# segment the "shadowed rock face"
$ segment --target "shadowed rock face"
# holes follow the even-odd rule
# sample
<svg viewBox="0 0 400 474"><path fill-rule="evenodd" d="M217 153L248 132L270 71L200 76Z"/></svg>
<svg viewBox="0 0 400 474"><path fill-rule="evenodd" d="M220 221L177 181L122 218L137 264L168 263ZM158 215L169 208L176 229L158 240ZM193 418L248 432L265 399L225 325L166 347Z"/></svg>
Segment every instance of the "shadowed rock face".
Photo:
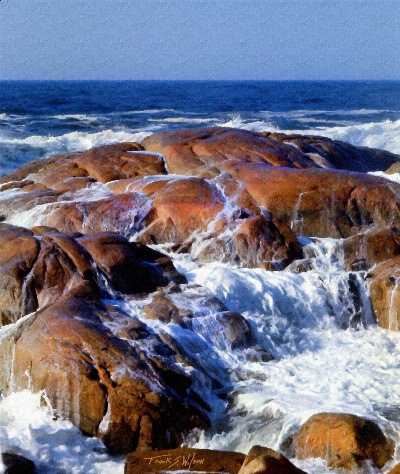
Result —
<svg viewBox="0 0 400 474"><path fill-rule="evenodd" d="M319 457L327 460L329 468L342 468L349 470L361 465L362 461L369 459L379 468L383 467L392 457L394 452L394 444L390 439L386 438L378 426L373 422L354 415L330 413L321 413L311 417L301 428L294 439L296 457L300 459L311 457Z"/></svg>

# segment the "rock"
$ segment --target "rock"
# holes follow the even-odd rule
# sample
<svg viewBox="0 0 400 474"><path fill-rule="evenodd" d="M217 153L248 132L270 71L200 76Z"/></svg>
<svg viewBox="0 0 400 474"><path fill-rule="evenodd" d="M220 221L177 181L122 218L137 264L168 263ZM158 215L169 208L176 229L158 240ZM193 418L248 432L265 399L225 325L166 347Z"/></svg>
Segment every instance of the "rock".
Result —
<svg viewBox="0 0 400 474"><path fill-rule="evenodd" d="M2 455L2 461L4 465L4 474L36 474L36 469L34 463L29 459L23 456L14 453L4 452L3 451Z"/></svg>
<svg viewBox="0 0 400 474"><path fill-rule="evenodd" d="M23 228L0 223L0 326L14 322L23 315L33 311L37 308L37 303L28 292L25 284L25 280L38 256L40 248L39 243L31 231Z"/></svg>
<svg viewBox="0 0 400 474"><path fill-rule="evenodd" d="M121 292L129 294L136 293L149 293L154 291L160 286L165 286L170 280L167 274L155 265L138 260L135 250L136 246L131 244L127 239L117 234L109 232L89 234L78 239L78 242L86 249L93 259L99 270L104 273L114 289Z"/></svg>
<svg viewBox="0 0 400 474"><path fill-rule="evenodd" d="M148 229L142 233L141 241L145 243L170 242L181 244L190 237L192 233L204 231L210 223L216 218L218 213L223 209L224 201L222 196L214 185L203 179L195 178L173 180L166 184L159 190L153 194L153 207L147 220Z"/></svg>
<svg viewBox="0 0 400 474"><path fill-rule="evenodd" d="M373 313L378 324L382 327L390 330L399 331L400 327L400 255L387 260L375 266L371 272L367 276L367 283L369 291Z"/></svg>
<svg viewBox="0 0 400 474"><path fill-rule="evenodd" d="M391 166L384 172L387 174L391 174L400 173L400 160L397 160L395 163L391 164Z"/></svg>
<svg viewBox="0 0 400 474"><path fill-rule="evenodd" d="M185 175L199 175L214 167L214 176L218 174L222 162L229 160L245 162L262 162L267 163L271 166L298 167L308 167L315 166L314 162L306 155L294 147L266 137L258 133L240 130L218 127L205 129L169 131L156 133L144 139L142 144L146 150L162 153L165 157L170 173Z"/></svg>
<svg viewBox="0 0 400 474"><path fill-rule="evenodd" d="M253 446L247 455L238 474L305 474L305 472L299 469L280 453L269 448L258 446Z"/></svg>
<svg viewBox="0 0 400 474"><path fill-rule="evenodd" d="M41 215L35 220L34 225L50 226L56 228L60 231L69 235L73 235L77 233L84 233L108 231L117 232L129 238L133 234L141 229L142 221L150 209L150 202L145 195L136 193L126 193L124 194L114 195L96 200L79 200L68 202L59 202L52 204L45 215Z"/></svg>
<svg viewBox="0 0 400 474"><path fill-rule="evenodd" d="M230 344L233 349L248 347L252 341L252 332L251 327L248 321L240 314L236 312L229 311L225 311L216 315L216 319L221 325L225 334L225 338Z"/></svg>
<svg viewBox="0 0 400 474"><path fill-rule="evenodd" d="M225 171L229 172L236 180L241 181L255 201L269 211L273 216L291 227L296 233L304 236L325 237L348 237L370 226L392 227L400 225L400 185L371 175L331 170L278 168L262 163L232 163L224 164Z"/></svg>
<svg viewBox="0 0 400 474"><path fill-rule="evenodd" d="M254 267L262 267L269 270L277 270L285 268L288 264L294 260L302 257L302 248L291 229L286 225L273 219L268 219L261 215L259 216L249 217L242 222L235 231L233 238L235 249L235 254L243 266Z"/></svg>
<svg viewBox="0 0 400 474"><path fill-rule="evenodd" d="M158 156L142 153L138 155L134 152L140 152L144 150L138 143L120 143L120 144L100 146L87 151L55 156L45 159L33 161L23 166L15 172L0 179L0 184L11 181L32 180L36 183L41 183L51 188L70 178L84 178L88 177L103 183L114 180L146 174L156 174L165 171L163 160Z"/></svg>
<svg viewBox="0 0 400 474"><path fill-rule="evenodd" d="M245 458L244 454L236 452L209 450L205 449L183 448L178 449L155 451L145 451L129 453L126 459L124 474L148 474L163 471L219 472L231 473L234 474L238 473Z"/></svg>
<svg viewBox="0 0 400 474"><path fill-rule="evenodd" d="M290 135L279 133L262 132L261 134L271 139L279 140L284 143L289 143L295 146L302 152L306 154L318 164L322 164L324 167L363 172L382 170L399 160L399 156L384 150L354 146L344 142L323 137L318 136L296 135Z"/></svg>
<svg viewBox="0 0 400 474"><path fill-rule="evenodd" d="M174 283L186 283L185 277L177 272L170 258L156 251L146 248L141 244L131 243L121 235L110 233L101 233L91 234L75 239L52 228L46 227L35 227L38 238L29 230L0 223L0 321L1 325L10 323L29 313L53 303L62 295L87 281L95 293L100 294L98 276L95 263L113 289L130 294L154 292L158 287Z"/></svg>
<svg viewBox="0 0 400 474"><path fill-rule="evenodd" d="M378 228L378 227L369 229L363 233L355 235L344 240L343 245L345 264L347 269L352 270L366 270L377 264L400 254L400 231L395 227Z"/></svg>
<svg viewBox="0 0 400 474"><path fill-rule="evenodd" d="M400 474L400 464L398 464L392 468L387 474Z"/></svg>
<svg viewBox="0 0 400 474"><path fill-rule="evenodd" d="M394 452L394 445L393 441L385 437L378 425L371 421L351 414L321 413L312 416L300 429L294 440L295 453L297 458L301 459L316 457L326 459L329 468L341 468L349 470L361 465L363 460L371 460L378 468L382 468L392 457Z"/></svg>
<svg viewBox="0 0 400 474"><path fill-rule="evenodd" d="M2 364L0 372L0 389L4 394L28 388L35 392L44 390L52 405L60 415L68 418L87 434L99 436L112 453L123 453L137 449L177 447L182 441L182 436L195 427L205 428L209 425L208 416L193 402L194 396L191 390L192 381L173 360L174 353L149 331L147 336L143 325L139 325L130 335L130 339L121 339L109 329L133 319L116 308L107 309L93 294L75 289L44 310L38 311L9 331L0 346ZM146 344L138 346L134 341L146 338Z"/></svg>

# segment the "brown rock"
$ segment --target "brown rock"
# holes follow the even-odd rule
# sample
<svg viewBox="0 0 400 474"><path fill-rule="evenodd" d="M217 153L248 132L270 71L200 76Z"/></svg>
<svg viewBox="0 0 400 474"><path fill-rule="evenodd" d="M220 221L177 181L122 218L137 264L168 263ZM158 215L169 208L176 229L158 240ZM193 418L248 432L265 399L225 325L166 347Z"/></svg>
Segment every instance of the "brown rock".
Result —
<svg viewBox="0 0 400 474"><path fill-rule="evenodd" d="M2 461L4 465L4 474L36 474L36 469L34 463L29 459L23 456L14 453L4 452L3 451L2 455Z"/></svg>
<svg viewBox="0 0 400 474"><path fill-rule="evenodd" d="M164 286L171 281L167 273L162 271L161 268L138 259L136 250L137 246L131 243L125 238L117 234L109 232L98 233L90 234L78 239L78 242L89 252L100 271L104 273L115 289L124 293L149 293L154 291L160 286Z"/></svg>
<svg viewBox="0 0 400 474"><path fill-rule="evenodd" d="M264 207L276 218L281 220L288 225L298 234L306 236L327 237L347 237L371 225L378 225L383 227L400 225L400 185L370 175L331 170L278 168L269 166L264 163L229 163L224 165L226 170L237 180L242 182L250 194L260 206Z"/></svg>
<svg viewBox="0 0 400 474"><path fill-rule="evenodd" d="M45 216L40 216L41 225L53 227L64 233L69 234L109 231L122 233L122 235L129 236L141 228L141 223L150 208L149 202L145 196L137 193L126 193L108 197L94 201L88 201L60 202L54 204Z"/></svg>
<svg viewBox="0 0 400 474"><path fill-rule="evenodd" d="M235 474L238 473L245 457L243 453L224 451L218 451L202 449L186 448L173 449L175 450L149 451L134 452L127 455L125 466L125 474L149 474L164 471L218 472L222 472Z"/></svg>
<svg viewBox="0 0 400 474"><path fill-rule="evenodd" d="M248 321L240 314L236 312L228 311L224 311L226 312L218 313L216 316L217 321L221 324L227 340L230 344L233 349L246 347L250 345L252 341L252 332L251 327Z"/></svg>
<svg viewBox="0 0 400 474"><path fill-rule="evenodd" d="M0 326L14 322L23 315L33 311L37 308L37 302L31 298L25 284L25 280L38 256L40 248L37 240L29 230L22 228L0 223Z"/></svg>
<svg viewBox="0 0 400 474"><path fill-rule="evenodd" d="M345 263L346 267L350 270L356 270L367 269L378 263L382 262L395 256L400 254L400 231L394 227L380 228L378 227L369 229L363 233L355 235L344 240L343 244Z"/></svg>
<svg viewBox="0 0 400 474"><path fill-rule="evenodd" d="M305 474L305 472L299 469L280 453L269 448L258 446L253 446L247 455L238 474Z"/></svg>
<svg viewBox="0 0 400 474"><path fill-rule="evenodd" d="M217 175L221 163L227 160L232 160L244 162L264 162L272 166L303 167L315 166L314 162L299 150L292 146L267 138L261 134L247 131L224 128L211 128L205 129L170 131L156 133L144 139L142 143L146 150L159 152L165 156L170 173L185 175L199 175L212 167L217 170L213 175Z"/></svg>
<svg viewBox="0 0 400 474"><path fill-rule="evenodd" d="M390 470L387 474L400 474L400 464L398 464Z"/></svg>
<svg viewBox="0 0 400 474"><path fill-rule="evenodd" d="M395 257L387 260L377 265L367 276L367 280L373 313L378 324L382 327L391 330L400 331L400 256L398 255Z"/></svg>
<svg viewBox="0 0 400 474"><path fill-rule="evenodd" d="M269 138L294 145L300 150L318 163L323 165L324 167L364 172L382 170L399 160L399 156L384 150L354 146L344 142L323 137L317 136L291 135L280 133L273 133L265 132L261 133Z"/></svg>
<svg viewBox="0 0 400 474"><path fill-rule="evenodd" d="M2 365L0 372L0 388L3 393L29 388L34 392L44 390L59 415L65 416L86 433L99 436L112 452L125 452L150 446L154 448L173 447L182 442L182 434L196 426L205 428L208 424L207 416L192 405L190 391L191 381L180 368L171 362L171 352L154 334L132 333L134 337L144 337L148 339L146 353L129 340L121 339L110 331L103 322L111 323L114 328L119 322L133 319L115 308L111 312L89 294L83 299L83 293L76 291L62 297L44 311L39 311L10 331L0 346Z"/></svg>
<svg viewBox="0 0 400 474"><path fill-rule="evenodd" d="M365 460L371 460L377 467L381 468L392 458L394 451L394 442L386 438L379 427L373 422L357 416L348 414L320 413L311 417L301 428L295 438L294 442L296 457L300 459L315 457L326 459L329 468L342 468L350 470L359 465Z"/></svg>
<svg viewBox="0 0 400 474"><path fill-rule="evenodd" d="M206 229L208 224L215 219L218 213L222 210L224 202L222 197L216 187L204 179L194 178L188 178L169 182L153 195L153 207L148 220L149 227L144 233L141 240L146 243L153 242L172 242L180 244L190 237L193 232L199 232Z"/></svg>
<svg viewBox="0 0 400 474"><path fill-rule="evenodd" d="M252 267L263 267L269 270L282 269L288 265L291 261L302 257L302 249L293 232L288 226L273 219L268 219L263 216L255 216L244 220L235 232L233 240L238 258L242 265Z"/></svg>

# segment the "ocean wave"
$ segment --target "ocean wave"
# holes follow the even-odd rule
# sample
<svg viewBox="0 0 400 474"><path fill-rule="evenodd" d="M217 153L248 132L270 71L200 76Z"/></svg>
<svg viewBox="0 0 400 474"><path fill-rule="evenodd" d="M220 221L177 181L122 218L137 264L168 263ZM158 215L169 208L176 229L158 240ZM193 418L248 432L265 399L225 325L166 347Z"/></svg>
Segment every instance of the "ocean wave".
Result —
<svg viewBox="0 0 400 474"><path fill-rule="evenodd" d="M217 126L241 129L258 132L265 131L282 131L275 127L272 122L268 122L263 120L243 120L240 115L238 115L225 122L216 124Z"/></svg>
<svg viewBox="0 0 400 474"><path fill-rule="evenodd" d="M357 116L376 115L384 113L399 113L400 111L385 109L352 109L350 110L344 109L324 110L320 109L318 110L306 109L294 109L296 110L282 111L274 111L266 110L259 112L264 117L278 117L295 118L293 119L304 117L318 115L326 115L330 116L334 115L351 116Z"/></svg>
<svg viewBox="0 0 400 474"><path fill-rule="evenodd" d="M69 120L80 121L88 123L94 123L104 118L104 117L82 114L67 114L63 115L55 115L50 118L53 118L59 120Z"/></svg>
<svg viewBox="0 0 400 474"><path fill-rule="evenodd" d="M205 123L214 122L218 122L220 121L216 118L199 118L177 117L168 117L166 118L159 119L155 118L150 118L149 117L148 122L154 122L173 123Z"/></svg>
<svg viewBox="0 0 400 474"><path fill-rule="evenodd" d="M126 115L147 114L153 114L170 112L177 113L181 112L175 109L166 108L162 108L160 109L151 109L137 110L118 112L114 112L107 115L122 115L120 116Z"/></svg>
<svg viewBox="0 0 400 474"><path fill-rule="evenodd" d="M267 131L274 132L280 132L288 134L301 134L322 136L336 140L344 141L356 146L363 146L381 149L389 151L393 153L400 154L400 119L395 121L387 120L380 122L374 122L344 126L340 126L328 127L324 126L307 129L285 129L276 127L272 122L261 120L243 120L239 115L226 122L218 124L219 126L236 128L259 132Z"/></svg>
<svg viewBox="0 0 400 474"><path fill-rule="evenodd" d="M45 150L49 153L68 152L86 150L98 146L122 142L139 142L152 133L150 130L145 130L133 132L129 131L116 131L108 129L96 133L74 132L67 133L59 136L51 136L35 135L24 138L18 138L0 137L0 144L11 145L15 147L27 146L40 149Z"/></svg>

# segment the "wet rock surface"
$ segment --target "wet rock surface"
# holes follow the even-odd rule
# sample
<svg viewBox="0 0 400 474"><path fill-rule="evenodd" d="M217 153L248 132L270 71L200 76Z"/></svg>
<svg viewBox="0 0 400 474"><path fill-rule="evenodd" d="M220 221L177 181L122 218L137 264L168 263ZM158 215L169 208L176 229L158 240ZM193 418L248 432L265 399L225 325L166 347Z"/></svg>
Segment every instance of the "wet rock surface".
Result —
<svg viewBox="0 0 400 474"><path fill-rule="evenodd" d="M371 460L378 468L382 468L392 457L394 453L394 443L384 435L380 428L375 423L363 418L349 414L321 413L312 416L300 429L295 438L294 442L296 457L302 459L313 457L318 457L326 460L329 468L342 468L350 471L366 460Z"/></svg>
<svg viewBox="0 0 400 474"><path fill-rule="evenodd" d="M298 468L280 453L272 449L260 446L253 446L248 453L238 474L251 474L255 473L266 474L306 474L305 472Z"/></svg>
<svg viewBox="0 0 400 474"><path fill-rule="evenodd" d="M83 152L37 160L0 179L0 326L5 326L0 345L0 390L5 394L19 389L44 390L55 408L87 434L100 437L112 453L177 447L192 428L207 428L218 421L220 429L226 429L223 417L231 383L227 365L216 349L234 355L241 351L248 361L266 363L272 359L247 315L232 311L200 287L188 284L186 278L177 271L171 258L159 251L160 246L175 256L189 255L196 263L221 262L232 265L278 271L285 269L312 270L304 256L304 237L343 238L343 265L350 271L365 270L375 317L381 327L399 331L400 279L400 185L363 172L394 164L400 157L380 151L360 148L323 138L216 128L157 133L142 142L103 146ZM351 415L328 416L321 420L311 448L303 446L300 433L296 441L299 457L320 456L322 448L317 443L338 427L338 437L327 440L332 444L331 466L356 466L365 457L381 467L391 455L391 443L382 439L377 429ZM301 472L278 453L258 450L243 469L253 472ZM375 436L379 447L370 447L359 432ZM301 430L313 437L314 421Z"/></svg>

